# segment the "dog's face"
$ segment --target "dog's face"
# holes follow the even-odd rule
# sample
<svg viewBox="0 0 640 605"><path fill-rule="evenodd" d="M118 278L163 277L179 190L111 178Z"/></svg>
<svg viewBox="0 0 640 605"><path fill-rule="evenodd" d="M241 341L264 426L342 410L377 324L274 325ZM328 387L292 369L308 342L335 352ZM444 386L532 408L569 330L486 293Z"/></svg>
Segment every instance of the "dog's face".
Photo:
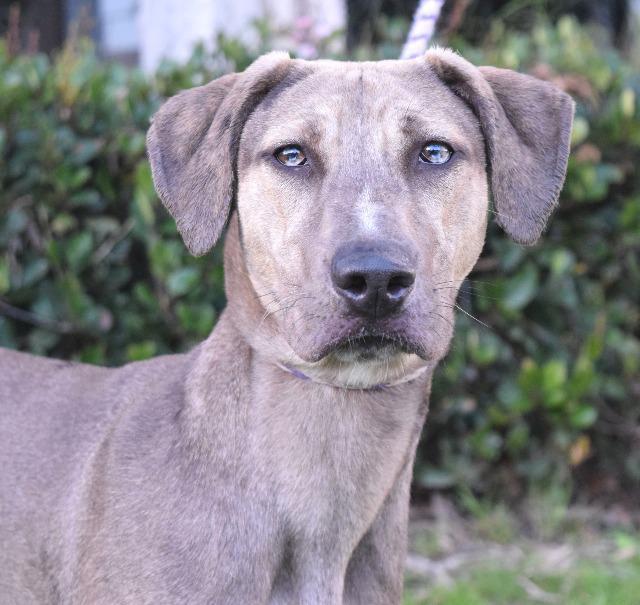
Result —
<svg viewBox="0 0 640 605"><path fill-rule="evenodd" d="M474 265L484 242L488 201L483 137L473 111L425 67L420 75L416 66L395 62L361 64L320 62L311 65L307 76L273 93L259 105L246 122L239 145L237 202L246 264L253 286L296 355L307 362L340 363L351 371L352 364L395 366L412 364L411 354L427 359L442 357L451 336L452 312L457 286Z"/></svg>
<svg viewBox="0 0 640 605"><path fill-rule="evenodd" d="M572 108L570 98L546 83L501 70L480 71L452 53L437 51L420 60L355 63L294 61L279 53L266 56L240 75L233 75L175 97L158 113L148 139L155 184L193 252L202 254L215 242L235 197L239 227L233 254L243 260L227 264L243 294L237 301L229 290L230 304L245 306L242 323L249 323L250 340L277 361L333 384L363 388L401 380L445 353L452 334L454 302L461 282L475 264L484 243L490 187L501 225L517 240L527 244L537 239L556 200L566 165Z"/></svg>

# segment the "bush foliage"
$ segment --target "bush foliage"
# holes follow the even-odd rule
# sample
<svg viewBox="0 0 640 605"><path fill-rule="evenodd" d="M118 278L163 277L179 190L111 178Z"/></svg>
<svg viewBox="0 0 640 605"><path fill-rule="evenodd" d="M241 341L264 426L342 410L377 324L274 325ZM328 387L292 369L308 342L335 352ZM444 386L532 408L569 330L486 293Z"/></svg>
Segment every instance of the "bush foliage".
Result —
<svg viewBox="0 0 640 605"><path fill-rule="evenodd" d="M582 479L592 492L640 484L640 257L640 78L623 59L569 19L554 27L541 23L529 34L506 33L498 22L480 48L455 39L451 43L472 61L522 70L556 82L573 95L578 104L568 177L559 208L542 242L531 249L514 244L492 225L482 259L460 294L457 333L450 353L438 371L426 431L418 458L416 485L430 489L463 486L516 496L524 486L552 480ZM152 78L126 67L100 61L89 47L74 41L52 61L44 55L12 56L0 45L0 344L36 353L112 365L187 348L207 336L224 304L220 248L204 258L191 258L155 195L144 151L145 132L151 115L165 97L234 69L242 69L270 43L265 28L259 48L247 48L236 41L220 38L215 56L197 50L187 66L164 64ZM368 52L370 56L389 55L394 44Z"/></svg>

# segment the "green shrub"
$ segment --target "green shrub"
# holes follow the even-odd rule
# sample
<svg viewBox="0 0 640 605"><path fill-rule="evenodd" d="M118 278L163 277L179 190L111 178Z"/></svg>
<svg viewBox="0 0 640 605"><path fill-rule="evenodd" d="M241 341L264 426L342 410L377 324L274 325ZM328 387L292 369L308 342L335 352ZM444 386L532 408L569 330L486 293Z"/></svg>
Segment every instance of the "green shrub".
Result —
<svg viewBox="0 0 640 605"><path fill-rule="evenodd" d="M578 108L568 178L559 209L543 241L531 250L512 243L492 226L483 258L461 293L459 305L489 328L460 313L453 349L438 372L416 474L417 485L430 488L460 486L516 495L527 483L587 477L626 487L640 479L640 452L637 427L640 416L640 341L639 337L640 249L640 128L640 79L615 51L596 46L590 33L567 19L554 28L540 24L530 35L505 33L498 24L480 49L456 40L453 44L474 62L501 65L555 79L576 97ZM202 260L190 257L154 193L143 149L148 119L163 99L180 89L203 83L225 71L242 68L270 44L264 26L261 44L255 50L223 37L214 57L198 50L186 67L164 64L152 79L135 70L99 61L90 48L73 43L52 61L41 55L11 57L0 47L0 345L96 363L115 364L188 348L208 334L224 304L220 248ZM389 55L390 45L376 51Z"/></svg>
<svg viewBox="0 0 640 605"><path fill-rule="evenodd" d="M173 223L156 198L145 153L145 136L150 117L164 98L181 89L199 85L236 66L242 70L254 57L233 43L223 40L221 56L209 57L200 48L185 67L164 64L153 79L117 64L102 63L87 43L71 43L52 63L43 55L10 57L0 46L0 294L1 298L0 341L4 346L96 363L118 364L188 347L207 336L224 304L220 249L209 259L193 259L184 248Z"/></svg>
<svg viewBox="0 0 640 605"><path fill-rule="evenodd" d="M558 210L541 242L531 249L510 242L495 228L491 227L484 254L461 295L461 306L487 324L488 329L461 313L451 352L437 374L431 413L423 441L418 481L426 484L467 484L480 488L499 488L501 494L515 494L524 483L581 479L598 489L637 489L640 485L640 432L640 186L640 76L612 50L595 45L593 33L565 17L555 28L539 25L529 35L505 33L498 22L482 48L471 48L459 39L453 44L474 63L502 66L550 78L572 93L578 103L567 179Z"/></svg>

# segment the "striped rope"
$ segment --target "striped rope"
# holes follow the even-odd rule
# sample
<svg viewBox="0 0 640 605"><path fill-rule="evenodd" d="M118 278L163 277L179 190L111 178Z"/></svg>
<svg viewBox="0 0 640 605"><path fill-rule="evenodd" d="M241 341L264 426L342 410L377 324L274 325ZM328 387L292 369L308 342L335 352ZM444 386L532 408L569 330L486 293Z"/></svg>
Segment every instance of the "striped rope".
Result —
<svg viewBox="0 0 640 605"><path fill-rule="evenodd" d="M412 59L421 56L427 51L429 43L433 36L440 13L444 4L444 0L421 0L414 16L413 22L401 54L401 59Z"/></svg>

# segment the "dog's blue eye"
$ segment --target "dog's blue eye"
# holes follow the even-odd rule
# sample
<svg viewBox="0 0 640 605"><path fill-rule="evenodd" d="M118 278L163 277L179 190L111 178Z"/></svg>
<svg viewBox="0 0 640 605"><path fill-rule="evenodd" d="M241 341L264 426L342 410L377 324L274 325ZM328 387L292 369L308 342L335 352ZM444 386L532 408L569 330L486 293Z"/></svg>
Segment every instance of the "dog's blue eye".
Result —
<svg viewBox="0 0 640 605"><path fill-rule="evenodd" d="M453 151L450 146L444 143L436 142L428 142L422 149L419 155L420 161L431 164L443 164L449 161L453 153Z"/></svg>
<svg viewBox="0 0 640 605"><path fill-rule="evenodd" d="M308 161L304 153L300 147L296 145L289 145L280 148L273 154L280 163L286 166L294 167L303 165Z"/></svg>

